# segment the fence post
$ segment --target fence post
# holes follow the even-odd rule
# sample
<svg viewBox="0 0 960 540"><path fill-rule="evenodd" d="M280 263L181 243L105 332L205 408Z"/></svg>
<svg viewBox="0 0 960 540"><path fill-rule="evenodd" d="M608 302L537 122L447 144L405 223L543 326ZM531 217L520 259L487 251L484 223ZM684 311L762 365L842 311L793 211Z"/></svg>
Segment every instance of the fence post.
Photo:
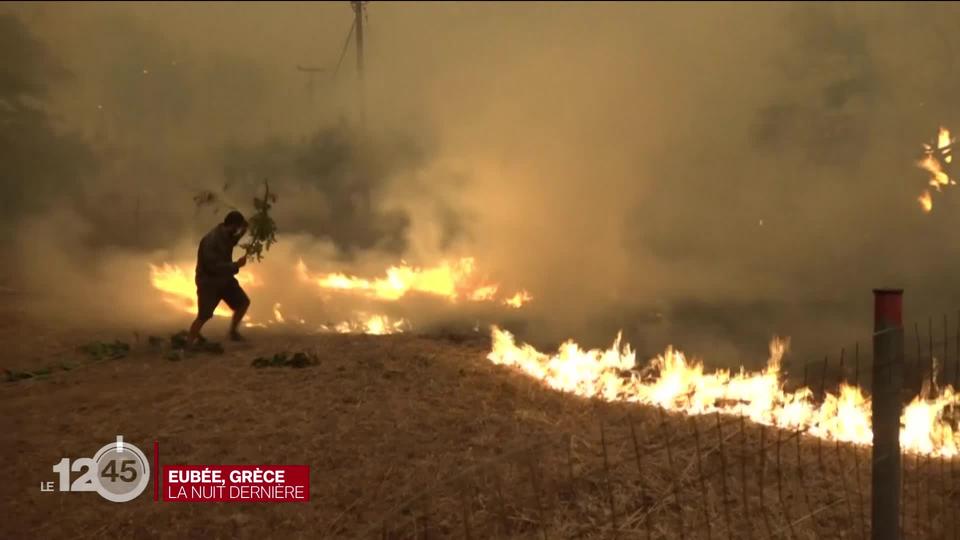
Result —
<svg viewBox="0 0 960 540"><path fill-rule="evenodd" d="M904 351L904 334L902 320L902 289L875 289L875 329L873 337L873 389L872 412L873 436L872 459L872 521L871 540L899 540L900 470L900 447L899 443Z"/></svg>

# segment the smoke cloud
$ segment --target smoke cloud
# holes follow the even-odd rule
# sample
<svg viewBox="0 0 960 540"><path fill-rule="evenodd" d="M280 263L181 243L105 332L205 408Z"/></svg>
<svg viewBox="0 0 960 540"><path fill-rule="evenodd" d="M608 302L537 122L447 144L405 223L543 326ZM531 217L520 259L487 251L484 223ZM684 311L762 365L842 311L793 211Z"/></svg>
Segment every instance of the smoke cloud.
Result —
<svg viewBox="0 0 960 540"><path fill-rule="evenodd" d="M547 345L569 337L599 347L620 330L647 356L672 343L715 362L750 363L764 360L770 335L792 335L796 356L807 360L869 336L871 287L904 286L909 319L953 312L960 300L950 288L960 251L947 235L955 228L957 199L949 190L938 197L933 214L922 214L916 201L926 179L914 162L939 125L958 127L954 97L960 88L949 29L960 13L952 4L809 4L373 3L368 6L365 86L357 84L351 47L335 71L353 17L348 4L195 4L11 5L1 20L5 66L0 74L3 150L4 215L15 231L21 280L49 293L93 285L121 298L138 289L137 301L117 302L120 318L163 312L164 305L149 305L148 262L191 260L197 239L221 217L190 202L194 193L208 188L243 209L266 177L281 196L276 208L281 244L267 256L263 271L279 280L302 258L315 270L373 274L402 259L421 266L468 254L505 289L527 288L536 299L514 322L528 339ZM252 295L264 305L305 296L280 284ZM435 321L455 313L424 308ZM365 105L365 127L358 120L361 100Z"/></svg>

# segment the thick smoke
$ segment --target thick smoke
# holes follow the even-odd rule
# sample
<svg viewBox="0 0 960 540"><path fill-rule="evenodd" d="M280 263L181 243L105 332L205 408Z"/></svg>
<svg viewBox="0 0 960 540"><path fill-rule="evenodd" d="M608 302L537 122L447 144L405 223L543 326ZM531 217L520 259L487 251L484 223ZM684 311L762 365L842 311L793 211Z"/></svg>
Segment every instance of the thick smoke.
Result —
<svg viewBox="0 0 960 540"><path fill-rule="evenodd" d="M285 195L283 204L278 206L277 218L288 233L309 235L319 240L330 241L343 256L349 257L360 251L377 249L400 257L406 250L411 217L402 210L385 208L385 184L400 175L409 173L422 165L423 155L413 142L400 139L376 141L361 137L343 125L322 130L296 142L282 139L273 139L253 147L234 145L227 147L224 191L248 193L261 187L265 179L272 181L275 190Z"/></svg>
<svg viewBox="0 0 960 540"><path fill-rule="evenodd" d="M720 363L761 360L771 334L791 334L797 355L806 359L868 336L871 287L900 285L907 290L908 318L954 311L960 297L949 289L960 251L945 235L955 227L956 193L942 193L931 216L922 214L915 200L926 180L913 161L940 124L960 129L954 101L960 86L949 29L960 13L952 4L795 4L383 3L369 4L366 87L358 89L349 50L338 73L306 75L296 65L336 66L352 13L346 4L180 5L14 6L15 20L28 21L27 43L48 43L49 57L74 74L72 81L42 72L35 84L54 87L43 111L57 114L65 127L87 135L71 154L50 148L44 167L17 172L38 182L17 185L18 201L50 201L40 187L58 178L84 187L50 219L31 213L53 237L23 225L17 231L32 249L23 264L34 269L51 253L78 262L72 279L83 282L164 257L190 260L196 239L217 217L191 206L190 197L201 188L219 192L243 206L265 177L277 183L282 246L267 262L289 268L302 256L317 270L369 272L402 258L423 265L467 253L507 289L526 287L537 297L526 314L525 336L546 344L570 337L600 346L622 328L645 356L672 342ZM100 239L95 265L65 239L79 234ZM361 99L366 103L366 127L361 137L356 112Z"/></svg>
<svg viewBox="0 0 960 540"><path fill-rule="evenodd" d="M91 175L96 164L94 155L84 142L76 135L58 130L53 117L44 108L51 86L69 81L71 75L48 48L34 37L16 17L9 15L0 15L0 146L0 160L4 164L0 171L0 222L7 227L29 213L43 210L51 199L74 196L83 189L81 178Z"/></svg>

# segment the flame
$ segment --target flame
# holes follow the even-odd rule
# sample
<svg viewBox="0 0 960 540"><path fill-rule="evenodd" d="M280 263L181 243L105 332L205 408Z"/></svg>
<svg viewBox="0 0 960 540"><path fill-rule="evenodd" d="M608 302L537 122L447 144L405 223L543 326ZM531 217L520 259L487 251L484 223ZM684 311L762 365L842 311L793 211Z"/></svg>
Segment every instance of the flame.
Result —
<svg viewBox="0 0 960 540"><path fill-rule="evenodd" d="M945 186L950 184L950 177L944 172L940 163L931 153L917 163L919 167L929 172L931 177L928 183L938 191L940 191L940 186Z"/></svg>
<svg viewBox="0 0 960 540"><path fill-rule="evenodd" d="M424 268L415 267L405 263L387 268L384 278L366 279L338 272L312 275L301 258L294 268L301 281L315 284L323 290L357 294L371 299L383 301L397 301L411 293L421 293L440 297L450 301L497 302L517 309L534 299L525 289L504 300L499 297L500 285L489 283L477 276L475 258L465 257L454 262L444 261L437 265ZM188 272L181 266L165 263L160 267L151 265L151 279L154 287L164 293L164 299L181 311L193 314L197 313L196 289L192 271ZM399 333L412 326L404 318L392 319L386 315L357 312L352 318L339 322L320 325L319 330L324 332L357 333L380 335ZM283 313L280 303L274 303L271 320L260 321L252 320L248 314L245 326L266 328L275 324L306 323L302 318L293 318ZM260 285L259 281L247 270L236 276L242 285ZM232 312L225 306L217 306L215 316L230 317Z"/></svg>
<svg viewBox="0 0 960 540"><path fill-rule="evenodd" d="M565 342L555 355L547 355L526 344L517 345L512 334L494 326L492 330L493 347L487 358L495 364L516 367L551 388L584 397L645 404L694 415L718 412L745 416L758 423L791 430L800 429L821 438L865 445L872 444L871 410L869 400L858 387L842 384L838 394L827 393L822 403L815 403L813 393L808 387L789 392L783 389L781 361L788 348L787 340L775 339L770 343L770 355L766 368L756 372L747 372L742 368L735 374L722 369L707 374L701 362L688 360L683 353L670 347L641 370L637 364L635 353L628 345L622 345L620 335L608 350L583 350L573 341ZM960 398L949 385L933 397L918 397L903 411L900 441L904 451L951 457L960 454L960 436L947 418L946 409L960 404Z"/></svg>
<svg viewBox="0 0 960 540"><path fill-rule="evenodd" d="M533 297L525 289L516 293L511 297L503 301L503 304L515 308L519 308L533 299Z"/></svg>
<svg viewBox="0 0 960 540"><path fill-rule="evenodd" d="M185 270L183 266L166 263L160 266L150 265L151 281L154 288L164 293L163 299L180 311L194 316L198 310L194 272ZM405 319L393 320L384 315L359 313L356 320L348 321L327 325L321 325L321 331L330 331L344 333L362 333L374 335L398 334L411 326ZM282 313L281 303L273 303L273 319L264 322L252 320L248 314L243 325L248 328L267 328L277 324L289 324L293 321ZM248 287L262 284L250 271L244 270L236 276L242 286ZM220 317L232 317L232 312L227 306L219 305L215 310L214 315ZM304 326L307 322L301 318L295 318L297 323Z"/></svg>
<svg viewBox="0 0 960 540"><path fill-rule="evenodd" d="M195 315L198 310L194 272L185 270L179 266L165 263L161 266L150 265L151 281L153 287L165 293L164 300L184 312ZM253 274L248 271L241 271L236 277L240 284L247 287L259 285ZM214 316L229 317L233 314L226 306L218 306L214 312Z"/></svg>
<svg viewBox="0 0 960 540"><path fill-rule="evenodd" d="M374 315L367 318L363 323L364 333L374 335L383 335L403 332L403 327L407 324L405 320L401 319L396 321L391 321L386 315Z"/></svg>
<svg viewBox="0 0 960 540"><path fill-rule="evenodd" d="M947 386L935 396L926 398L918 396L905 408L902 415L900 439L901 446L923 454L957 456L960 445L960 435L949 422L943 421L947 407L953 407L960 403L960 397L951 386Z"/></svg>
<svg viewBox="0 0 960 540"><path fill-rule="evenodd" d="M428 268L418 268L404 264L387 268L386 277L370 280L339 273L328 274L315 278L317 285L324 289L334 289L346 291L355 291L380 300L397 300L413 292L430 294L455 300L463 296L471 297L480 290L481 295L486 294L489 286L471 287L466 284L474 270L474 259L467 257L454 263L444 262L436 266Z"/></svg>
<svg viewBox="0 0 960 540"><path fill-rule="evenodd" d="M951 135L948 129L941 126L938 132L938 137L937 148L941 150L947 149L951 146L954 141L951 137Z"/></svg>
<svg viewBox="0 0 960 540"><path fill-rule="evenodd" d="M928 172L929 176L928 185L937 192L941 192L943 186L956 185L956 181L944 170L943 164L950 164L952 160L952 145L955 141L948 129L944 127L940 127L938 132L936 145L923 144L924 155L917 163L918 167ZM924 212L928 213L932 211L933 204L931 192L926 189L918 199Z"/></svg>
<svg viewBox="0 0 960 540"><path fill-rule="evenodd" d="M335 324L321 325L319 329L322 332L349 333L360 333L372 335L387 335L405 332L403 331L411 325L404 319L392 320L386 315L370 315L359 313L360 319L353 321L345 321Z"/></svg>
<svg viewBox="0 0 960 540"><path fill-rule="evenodd" d="M499 288L497 285L491 285L478 288L470 294L470 301L488 301L494 298Z"/></svg>
<svg viewBox="0 0 960 540"><path fill-rule="evenodd" d="M297 266L301 277L314 282L322 289L357 293L377 300L395 301L411 293L421 293L442 297L452 301L463 299L478 301L493 300L500 286L481 282L475 275L475 260L471 257L464 257L455 262L443 261L437 266L422 268L411 266L405 263L387 268L385 277L370 280L341 273L330 273L312 277L301 259Z"/></svg>

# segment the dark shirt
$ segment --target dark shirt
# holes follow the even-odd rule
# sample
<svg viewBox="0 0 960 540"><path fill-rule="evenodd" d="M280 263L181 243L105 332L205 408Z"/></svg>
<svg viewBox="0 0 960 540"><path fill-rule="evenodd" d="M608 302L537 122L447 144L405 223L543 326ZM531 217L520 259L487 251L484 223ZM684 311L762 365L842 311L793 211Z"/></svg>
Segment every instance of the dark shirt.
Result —
<svg viewBox="0 0 960 540"><path fill-rule="evenodd" d="M228 283L231 277L239 273L239 267L232 261L232 252L239 239L231 236L221 223L205 235L199 244L195 280L197 285L215 285Z"/></svg>

